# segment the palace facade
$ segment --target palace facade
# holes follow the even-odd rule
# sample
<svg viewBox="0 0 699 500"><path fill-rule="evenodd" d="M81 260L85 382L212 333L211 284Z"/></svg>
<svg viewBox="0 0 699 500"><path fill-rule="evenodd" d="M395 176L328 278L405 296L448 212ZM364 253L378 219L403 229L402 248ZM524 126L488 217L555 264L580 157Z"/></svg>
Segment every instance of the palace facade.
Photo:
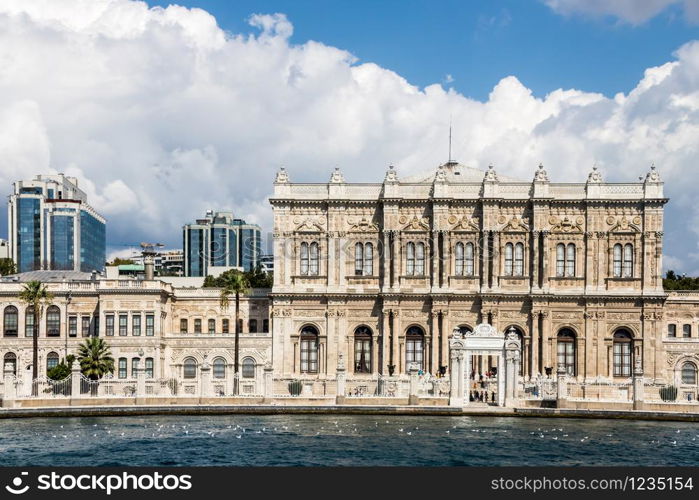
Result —
<svg viewBox="0 0 699 500"><path fill-rule="evenodd" d="M521 340L522 377L527 380L539 374L556 373L561 365L575 380L628 379L638 362L648 380L678 380L696 388L699 359L699 293L665 293L662 283L663 216L665 199L662 180L654 167L637 183L607 183L595 167L585 183L553 183L540 165L531 181L523 182L498 175L492 165L486 172L451 162L423 175L401 178L391 166L381 183L348 183L338 168L327 183L292 183L284 168L277 173L273 193L275 275L271 299L274 376L326 381L335 377L338 364L347 369L347 379L405 374L413 362L429 373L449 372L449 338L455 330L468 331L485 322L504 332L513 328ZM495 366L486 356L474 360L476 373L486 373Z"/></svg>

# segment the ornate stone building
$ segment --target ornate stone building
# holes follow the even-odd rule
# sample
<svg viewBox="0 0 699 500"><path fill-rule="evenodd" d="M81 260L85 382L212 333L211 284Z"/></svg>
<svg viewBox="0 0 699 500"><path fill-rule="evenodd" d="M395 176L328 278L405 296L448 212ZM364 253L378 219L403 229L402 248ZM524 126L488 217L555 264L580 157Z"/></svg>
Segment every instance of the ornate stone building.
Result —
<svg viewBox="0 0 699 500"><path fill-rule="evenodd" d="M647 378L661 381L683 376L688 383L699 365L699 295L690 293L667 295L662 285L663 210L668 200L663 196L663 184L654 166L639 183L606 183L595 167L585 183L552 183L542 165L529 183L499 176L491 165L486 172L450 162L425 175L402 178L390 166L382 183L347 183L338 168L327 183L292 183L284 168L277 173L273 194L275 272L272 302L274 375L323 381L335 378L337 363L347 366L348 378L375 378L379 375L405 374L410 362L418 362L426 373L448 372L448 340L454 329L469 330L484 321L503 331L513 327L522 340L522 374L525 379L549 371L555 374L560 364L577 380L629 378L636 362L641 365ZM494 366L488 358L474 360L476 373L485 373ZM670 324L677 324L674 337Z"/></svg>

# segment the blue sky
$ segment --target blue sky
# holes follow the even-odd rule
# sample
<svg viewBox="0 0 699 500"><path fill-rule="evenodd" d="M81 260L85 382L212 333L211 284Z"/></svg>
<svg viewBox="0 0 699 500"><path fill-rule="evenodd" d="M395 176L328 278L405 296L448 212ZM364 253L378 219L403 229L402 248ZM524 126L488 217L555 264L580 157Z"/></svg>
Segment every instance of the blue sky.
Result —
<svg viewBox="0 0 699 500"><path fill-rule="evenodd" d="M539 0L474 1L470 0L413 0L345 1L294 0L288 1L208 0L177 2L182 5L201 8L213 14L222 28L233 33L256 33L246 20L254 13L284 13L295 27L291 42L300 44L312 39L349 51L361 62L373 62L396 72L413 84L422 87L435 83L442 83L469 97L484 101L501 78L513 74L539 98L558 88L573 88L602 93L610 97L619 92L628 93L643 76L645 68L665 63L683 43L699 37L699 26L688 23L681 14L681 6L672 4L660 14L640 25L633 25L614 16L559 15ZM170 2L148 1L149 5L167 6ZM450 74L454 81L449 83L446 76Z"/></svg>

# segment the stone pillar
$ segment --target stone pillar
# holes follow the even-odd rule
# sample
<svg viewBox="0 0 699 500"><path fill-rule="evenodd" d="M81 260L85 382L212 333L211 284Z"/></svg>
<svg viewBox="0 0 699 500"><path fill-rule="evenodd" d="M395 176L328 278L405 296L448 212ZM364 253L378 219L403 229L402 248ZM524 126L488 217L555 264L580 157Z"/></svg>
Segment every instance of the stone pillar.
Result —
<svg viewBox="0 0 699 500"><path fill-rule="evenodd" d="M4 392L2 400L2 406L7 408L8 407L10 408L14 406L14 401L16 397L15 376L13 371L11 365L6 365L4 369Z"/></svg>
<svg viewBox="0 0 699 500"><path fill-rule="evenodd" d="M418 374L418 367L417 363L411 363L409 370L410 385L409 388L409 405L416 405L419 403L418 388L419 377Z"/></svg>
<svg viewBox="0 0 699 500"><path fill-rule="evenodd" d="M336 404L344 404L345 400L346 392L346 370L343 358L344 357L340 356L336 370Z"/></svg>
<svg viewBox="0 0 699 500"><path fill-rule="evenodd" d="M502 354L498 356L498 367L497 371L498 383L497 404L502 407L505 403L505 387L506 383L505 374L505 358Z"/></svg>
<svg viewBox="0 0 699 500"><path fill-rule="evenodd" d="M269 363L264 366L264 398L265 402L270 402L274 396L274 390L273 369L272 365Z"/></svg>
<svg viewBox="0 0 699 500"><path fill-rule="evenodd" d="M201 366L200 371L200 397L211 397L211 367L207 360L204 360Z"/></svg>
<svg viewBox="0 0 699 500"><path fill-rule="evenodd" d="M532 248L531 255L532 264L531 267L531 289L539 289L539 246L540 244L539 231L532 231L531 248Z"/></svg>
<svg viewBox="0 0 699 500"><path fill-rule="evenodd" d="M500 283L499 279L502 272L500 268L501 255L500 248L500 232L493 232L493 242L492 275L492 287L499 290Z"/></svg>
<svg viewBox="0 0 699 500"><path fill-rule="evenodd" d="M382 250L381 254L382 260L382 272L380 273L382 277L380 285L383 290L389 289L391 283L390 281L391 273L390 264L391 266L390 255L390 240L388 232L384 231L382 235Z"/></svg>
<svg viewBox="0 0 699 500"><path fill-rule="evenodd" d="M504 354L506 357L505 403L506 407L516 405L518 393L518 382L521 344L518 336L513 327L506 335Z"/></svg>
<svg viewBox="0 0 699 500"><path fill-rule="evenodd" d="M432 289L440 287L439 270L439 253L440 255L439 246L439 235L438 231L433 231L432 234L431 252L432 260L431 285Z"/></svg>
<svg viewBox="0 0 699 500"><path fill-rule="evenodd" d="M140 363L136 370L136 397L144 397L146 394L146 378L145 369L140 366Z"/></svg>
<svg viewBox="0 0 699 500"><path fill-rule="evenodd" d="M565 366L559 364L557 371L557 407L563 407L567 398L567 375L566 371Z"/></svg>
<svg viewBox="0 0 699 500"><path fill-rule="evenodd" d="M468 397L464 398L464 382L465 378L464 367L464 362L466 357L461 349L454 348L451 352L450 392L449 405L452 406L464 406L468 401Z"/></svg>
<svg viewBox="0 0 699 500"><path fill-rule="evenodd" d="M81 371L79 363L78 363L77 359L73 361L71 368L71 397L73 398L80 397L80 391Z"/></svg>
<svg viewBox="0 0 699 500"><path fill-rule="evenodd" d="M638 410L643 409L644 397L644 383L643 370L640 358L637 357L635 363L633 373L633 409Z"/></svg>
<svg viewBox="0 0 699 500"><path fill-rule="evenodd" d="M22 379L22 388L21 395L27 397L31 396L32 394L33 379L32 376L32 366L30 365L25 368L24 373Z"/></svg>
<svg viewBox="0 0 699 500"><path fill-rule="evenodd" d="M398 270L399 254L400 252L398 244L398 233L394 230L391 235L391 288L394 289L398 286L398 280L399 268Z"/></svg>

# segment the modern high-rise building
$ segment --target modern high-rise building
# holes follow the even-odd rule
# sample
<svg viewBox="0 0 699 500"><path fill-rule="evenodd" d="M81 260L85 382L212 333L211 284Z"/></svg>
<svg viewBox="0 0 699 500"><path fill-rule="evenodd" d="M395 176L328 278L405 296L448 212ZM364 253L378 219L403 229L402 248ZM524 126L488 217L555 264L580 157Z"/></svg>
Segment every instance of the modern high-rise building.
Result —
<svg viewBox="0 0 699 500"><path fill-rule="evenodd" d="M104 268L106 240L106 220L87 203L87 196L78 186L78 179L60 174L55 175L38 175L32 180L15 182L8 203L8 228L10 256L14 261L18 272L25 272L37 270L70 270L88 272L95 270L100 271Z"/></svg>
<svg viewBox="0 0 699 500"><path fill-rule="evenodd" d="M248 224L244 220L235 218L231 212L216 212L208 210L205 217L183 227L184 268L185 276L199 277L209 275L211 267L236 268L241 268L246 271L251 270L257 266L261 252L261 228L255 224Z"/></svg>

